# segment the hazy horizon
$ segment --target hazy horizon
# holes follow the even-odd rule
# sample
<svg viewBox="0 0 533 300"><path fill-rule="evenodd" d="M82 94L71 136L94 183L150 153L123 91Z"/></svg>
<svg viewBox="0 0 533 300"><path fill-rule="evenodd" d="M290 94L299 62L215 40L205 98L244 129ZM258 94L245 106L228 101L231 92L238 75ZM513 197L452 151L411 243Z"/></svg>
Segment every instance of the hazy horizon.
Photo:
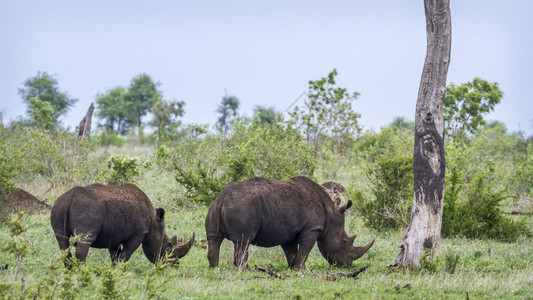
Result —
<svg viewBox="0 0 533 300"><path fill-rule="evenodd" d="M414 112L426 47L425 17L422 1L298 1L290 2L206 1L202 2L172 1L149 2L139 1L120 2L18 1L1 0L0 35L4 45L0 50L0 106L4 123L25 114L26 106L17 91L26 79L37 75L38 70L56 75L60 90L79 100L61 120L66 127L75 128L91 103L96 101L96 95L117 86L127 86L134 76L144 72L161 84L160 89L165 100L181 100L186 101L184 123L215 124L217 117L215 111L225 93L236 96L241 101L240 114L251 116L255 106L260 105L283 111L308 87L308 81L324 77L334 68L338 69L337 85L362 95L353 103L354 110L361 114L360 123L364 130L378 130L399 116L414 121ZM520 129L529 136L533 134L533 102L529 100L528 83L533 76L532 39L533 20L529 16L533 3L525 0L508 2L492 1L452 1L452 49L448 83L460 84L478 77L498 83L504 94L502 101L485 119L504 122L510 133ZM93 124L100 123L95 117Z"/></svg>

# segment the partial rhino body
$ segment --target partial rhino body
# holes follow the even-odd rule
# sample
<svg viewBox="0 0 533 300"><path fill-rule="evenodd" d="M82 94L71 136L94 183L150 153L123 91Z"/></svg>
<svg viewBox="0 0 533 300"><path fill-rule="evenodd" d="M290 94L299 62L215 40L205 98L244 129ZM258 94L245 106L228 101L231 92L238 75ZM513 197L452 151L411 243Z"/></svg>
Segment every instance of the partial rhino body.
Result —
<svg viewBox="0 0 533 300"><path fill-rule="evenodd" d="M330 195L336 204L339 205L343 202L343 196L346 192L346 189L342 184L330 181L328 182L322 183L322 185Z"/></svg>
<svg viewBox="0 0 533 300"><path fill-rule="evenodd" d="M134 184L125 184L118 186L109 186L98 184L94 184L84 187L75 187L59 197L52 207L51 216L51 222L60 250L69 250L69 238L75 235L80 236L76 244L75 254L77 259L84 262L90 248L108 248L113 263L119 260L127 261L138 247L142 244L144 253L149 260L154 263L166 255L173 263L177 263L178 259L186 255L194 243L194 232L191 239L184 245L177 246L177 237L169 238L165 232L165 225L164 220L165 210L161 208L154 209L146 194ZM71 257L70 250L67 255Z"/></svg>
<svg viewBox="0 0 533 300"><path fill-rule="evenodd" d="M19 188L14 188L11 192L6 198L5 201L0 197L0 223L12 212L20 210L31 212L48 210L52 207L44 201L42 201L35 197L35 196L24 190Z"/></svg>
<svg viewBox="0 0 533 300"><path fill-rule="evenodd" d="M286 181L275 181L257 177L245 181L229 184L211 204L206 219L206 232L208 243L208 258L211 268L219 265L219 250L223 239L230 239L234 244L234 264L242 269L247 267L248 249L250 244L266 247L281 245L286 257L289 267L298 269L305 268L305 262L316 241L320 251L329 263L341 266L347 266L360 257L372 246L374 241L363 247L352 247L355 236L349 238L344 229L345 217L344 213L351 205L352 201L340 206L336 206L324 188L307 177L299 176Z"/></svg>

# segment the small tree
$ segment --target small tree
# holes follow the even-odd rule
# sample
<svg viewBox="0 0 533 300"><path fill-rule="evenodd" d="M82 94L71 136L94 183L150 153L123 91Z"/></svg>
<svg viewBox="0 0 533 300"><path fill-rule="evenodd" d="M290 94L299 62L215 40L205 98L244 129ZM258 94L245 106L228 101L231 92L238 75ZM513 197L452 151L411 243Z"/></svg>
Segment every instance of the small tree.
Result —
<svg viewBox="0 0 533 300"><path fill-rule="evenodd" d="M54 125L54 110L52 106L49 102L41 101L38 97L34 97L29 99L31 107L32 117L32 122L35 127L45 130L52 130Z"/></svg>
<svg viewBox="0 0 533 300"><path fill-rule="evenodd" d="M253 111L254 116L258 118L258 123L261 124L271 124L281 119L281 117L280 113L276 111L273 107L268 107L257 105L254 109L254 113Z"/></svg>
<svg viewBox="0 0 533 300"><path fill-rule="evenodd" d="M44 102L48 102L53 109L53 113L52 117L54 125L57 123L58 118L67 112L69 108L73 106L78 100L69 96L68 93L59 91L58 82L56 78L46 72L40 72L39 70L37 76L29 78L24 82L24 87L18 89L18 93L28 105L27 113L31 116L33 115L32 106L30 99L37 97Z"/></svg>
<svg viewBox="0 0 533 300"><path fill-rule="evenodd" d="M445 96L446 79L450 60L451 44L451 23L450 0L424 0L427 40L427 51L421 78L415 113L415 142L413 154L414 198L409 225L397 255L389 267L402 264L411 267L419 266L421 259L432 258L440 237L442 220L444 180L445 174L443 100Z"/></svg>
<svg viewBox="0 0 533 300"><path fill-rule="evenodd" d="M154 118L150 124L155 127L157 131L158 141L158 148L161 144L161 139L163 135L168 135L172 131L179 127L182 123L177 121L177 118L184 115L184 109L185 101L176 101L168 102L164 100L161 100L155 103L152 111Z"/></svg>
<svg viewBox="0 0 533 300"><path fill-rule="evenodd" d="M496 82L492 83L477 77L470 82L464 83L458 86L452 83L446 87L446 96L443 101L444 105L444 115L446 135L450 136L454 140L468 133L474 132L479 126L484 124L483 114L493 111L496 104L500 103L503 93Z"/></svg>
<svg viewBox="0 0 533 300"><path fill-rule="evenodd" d="M131 125L135 124L136 115L131 106L126 100L125 98L127 91L124 87L116 87L103 94L98 95L96 100L97 106L97 117L105 122L100 125L109 131L116 131L123 134L128 130Z"/></svg>
<svg viewBox="0 0 533 300"><path fill-rule="evenodd" d="M161 94L158 90L159 83L154 82L150 76L144 73L132 78L131 82L125 97L127 103L127 107L131 112L132 116L127 116L135 118L129 120L132 124L136 124L139 129L142 124L141 118L151 111L154 104L162 98Z"/></svg>
<svg viewBox="0 0 533 300"><path fill-rule="evenodd" d="M321 135L325 133L331 133L335 138L337 143L341 143L343 138L348 137L361 131L357 121L360 115L353 110L351 102L355 100L360 94L356 92L349 94L345 88L336 87L335 77L337 76L337 71L335 68L328 76L315 81L309 81L308 101L306 101L303 110L297 106L291 114L291 116L296 123L303 128L309 142L311 142L317 151L320 141Z"/></svg>
<svg viewBox="0 0 533 300"><path fill-rule="evenodd" d="M222 98L221 104L217 108L216 112L220 114L217 123L223 131L227 131L228 126L234 121L237 116L238 112L239 104L239 99L234 96L227 96L227 95Z"/></svg>

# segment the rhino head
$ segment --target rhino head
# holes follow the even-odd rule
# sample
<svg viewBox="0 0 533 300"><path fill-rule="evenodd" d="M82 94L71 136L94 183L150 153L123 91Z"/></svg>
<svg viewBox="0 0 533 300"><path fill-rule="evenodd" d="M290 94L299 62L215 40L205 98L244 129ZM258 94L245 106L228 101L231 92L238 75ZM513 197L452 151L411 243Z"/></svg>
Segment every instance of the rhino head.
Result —
<svg viewBox="0 0 533 300"><path fill-rule="evenodd" d="M162 208L156 208L156 223L152 225L152 229L150 233L149 243L143 243L143 250L151 262L155 262L163 258L165 258L170 264L179 264L178 260L186 255L193 246L195 238L195 232L189 241L179 246L177 236L170 238L166 235L164 220L165 210Z"/></svg>
<svg viewBox="0 0 533 300"><path fill-rule="evenodd" d="M365 254L374 244L374 240L364 246L358 247L352 245L356 236L349 237L344 230L345 214L345 211L353 205L351 200L339 206L335 205L335 212L330 220L330 222L326 232L324 238L317 241L318 247L321 253L329 263L341 267L350 266L352 262Z"/></svg>

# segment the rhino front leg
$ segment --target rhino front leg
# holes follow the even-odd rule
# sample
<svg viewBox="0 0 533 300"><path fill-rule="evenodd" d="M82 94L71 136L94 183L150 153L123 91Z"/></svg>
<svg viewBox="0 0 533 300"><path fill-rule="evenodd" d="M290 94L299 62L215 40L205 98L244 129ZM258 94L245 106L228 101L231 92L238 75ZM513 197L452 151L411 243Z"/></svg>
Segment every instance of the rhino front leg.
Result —
<svg viewBox="0 0 533 300"><path fill-rule="evenodd" d="M123 247L121 252L120 253L119 260L122 261L127 262L135 251L141 244L144 239L145 235L138 235L133 237L129 240L123 244Z"/></svg>
<svg viewBox="0 0 533 300"><path fill-rule="evenodd" d="M113 265L115 265L119 260L121 256L122 252L121 246L120 245L116 246L111 246L111 244L108 248L112 262Z"/></svg>
<svg viewBox="0 0 533 300"><path fill-rule="evenodd" d="M296 257L295 268L298 269L305 269L305 264L306 260L316 241L319 235L319 232L315 231L311 231L311 232L304 234L302 234L302 238L299 241L298 252Z"/></svg>
<svg viewBox="0 0 533 300"><path fill-rule="evenodd" d="M213 240L208 240L208 252L207 256L209 261L210 267L210 268L217 267L219 262L219 253L221 245L223 239L217 239Z"/></svg>
<svg viewBox="0 0 533 300"><path fill-rule="evenodd" d="M288 265L291 269L295 267L296 259L298 251L298 243L296 242L292 242L292 243L281 245L286 257Z"/></svg>

